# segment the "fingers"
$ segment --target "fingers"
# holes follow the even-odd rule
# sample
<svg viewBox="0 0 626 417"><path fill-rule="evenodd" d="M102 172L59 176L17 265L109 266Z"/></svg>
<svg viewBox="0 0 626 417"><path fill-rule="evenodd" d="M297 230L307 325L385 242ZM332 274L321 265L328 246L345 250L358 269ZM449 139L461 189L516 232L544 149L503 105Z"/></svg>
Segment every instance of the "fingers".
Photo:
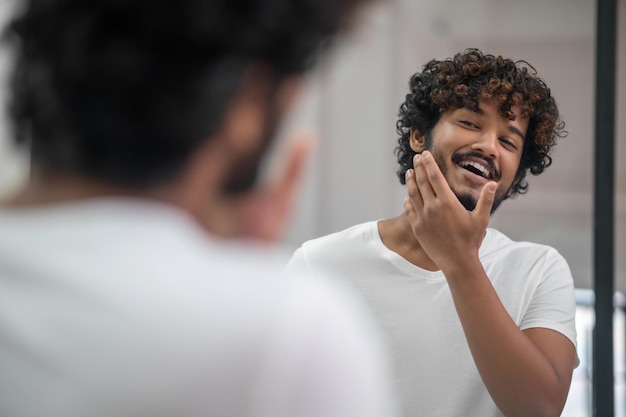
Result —
<svg viewBox="0 0 626 417"><path fill-rule="evenodd" d="M406 171L405 176L407 194L408 194L407 198L405 201L405 210L407 209L406 204L410 204L412 209L415 210L416 206L420 211L424 204L419 188L416 182L415 171L416 170L410 169Z"/></svg>
<svg viewBox="0 0 626 417"><path fill-rule="evenodd" d="M429 152L425 151L421 154L414 155L414 169L406 170L405 179L408 197L405 203L405 211L409 214L417 215L416 212L421 212L428 202L434 202L437 197L437 195L432 185L432 180L437 178L437 175L441 176L440 172L432 156ZM410 203L412 211L407 210L407 203Z"/></svg>
<svg viewBox="0 0 626 417"><path fill-rule="evenodd" d="M424 153L415 155L414 160L414 171L415 181L423 200L426 201L430 200L436 197L436 193L433 189L431 182L430 175L428 171L428 158L434 163L428 153L425 150Z"/></svg>
<svg viewBox="0 0 626 417"><path fill-rule="evenodd" d="M441 199L447 199L455 197L449 186L432 154L428 151L423 151L419 159L419 163L422 167L424 172L424 176L427 181L428 185L432 191L433 195Z"/></svg>
<svg viewBox="0 0 626 417"><path fill-rule="evenodd" d="M482 189L476 206L472 213L479 218L483 219L488 224L491 212L491 211L495 198L495 193L497 186L496 182L491 181L484 185Z"/></svg>

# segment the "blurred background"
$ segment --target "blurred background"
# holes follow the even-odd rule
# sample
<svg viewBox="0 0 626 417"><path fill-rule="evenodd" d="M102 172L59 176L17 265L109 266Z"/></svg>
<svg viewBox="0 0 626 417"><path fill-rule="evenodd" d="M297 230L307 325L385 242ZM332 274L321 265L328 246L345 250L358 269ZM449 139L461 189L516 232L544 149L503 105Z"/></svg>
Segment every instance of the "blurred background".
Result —
<svg viewBox="0 0 626 417"><path fill-rule="evenodd" d="M589 0L436 0L393 0L368 10L354 33L339 43L308 79L304 92L283 129L273 159L268 160L268 176L280 168L279 158L294 128L313 131L320 139L309 163L296 208L285 242L290 251L306 240L342 229L358 223L400 214L405 194L395 175L396 118L398 108L408 90L408 78L432 58L447 58L468 47L478 47L484 52L529 61L550 87L560 107L569 135L560 141L553 154L553 164L542 176L529 178L529 193L504 203L490 223L516 240L526 240L548 244L558 249L569 262L578 291L581 312L578 320L581 366L577 368L564 416L591 416L589 372L593 310L590 306L592 281L595 29L595 0ZM616 150L616 290L626 293L626 165L626 120L621 116L626 108L626 0L619 0ZM13 148L6 130L5 116L3 112L0 116L0 198L9 194L28 176L28 158L24 152ZM616 322L616 416L626 416L624 398L624 321L619 310ZM0 55L0 100L6 95L5 77L10 59L3 49ZM12 6L8 1L0 2L0 17L3 21Z"/></svg>

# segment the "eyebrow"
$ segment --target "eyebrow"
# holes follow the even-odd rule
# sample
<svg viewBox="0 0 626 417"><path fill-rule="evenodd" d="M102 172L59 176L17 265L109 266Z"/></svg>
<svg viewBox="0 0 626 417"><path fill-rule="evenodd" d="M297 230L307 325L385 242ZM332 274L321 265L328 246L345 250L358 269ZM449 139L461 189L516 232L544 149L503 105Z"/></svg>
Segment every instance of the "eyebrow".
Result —
<svg viewBox="0 0 626 417"><path fill-rule="evenodd" d="M514 134L518 135L522 140L523 141L525 140L525 136L518 128L514 126L509 124L508 127L509 131ZM484 110L479 107L475 108L477 109L473 109L466 107L462 107L481 116L484 116L485 114Z"/></svg>

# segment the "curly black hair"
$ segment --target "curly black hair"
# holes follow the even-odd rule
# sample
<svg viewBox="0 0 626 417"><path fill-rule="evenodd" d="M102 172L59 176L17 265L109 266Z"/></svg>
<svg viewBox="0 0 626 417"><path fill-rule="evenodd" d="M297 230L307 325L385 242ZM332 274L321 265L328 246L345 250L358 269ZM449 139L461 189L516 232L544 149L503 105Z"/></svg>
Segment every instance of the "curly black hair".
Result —
<svg viewBox="0 0 626 417"><path fill-rule="evenodd" d="M21 11L8 26L3 38L13 46L16 60L10 88L9 111L16 142L30 146L33 164L49 169L68 171L99 180L133 186L143 186L175 179L192 152L218 128L224 111L237 88L244 72L253 62L268 66L274 81L307 71L336 34L349 25L356 9L368 1L357 0L25 0Z"/></svg>
<svg viewBox="0 0 626 417"><path fill-rule="evenodd" d="M544 81L538 77L534 68L525 61L515 61L498 56L483 54L480 50L472 48L445 60L432 60L425 65L422 72L414 74L410 80L410 90L400 108L396 129L399 136L398 145L395 150L399 166L397 173L400 183L405 184L405 171L413 167L412 159L416 152L411 149L409 142L411 127L428 137L443 112L460 108L477 109L480 101L496 99L499 104L500 113L512 121L516 117L510 108L514 106L520 107L521 116L530 118L520 165L513 185L507 197L525 193L529 187L526 178L528 172L538 176L551 164L552 160L549 154L556 142L567 134L556 103Z"/></svg>

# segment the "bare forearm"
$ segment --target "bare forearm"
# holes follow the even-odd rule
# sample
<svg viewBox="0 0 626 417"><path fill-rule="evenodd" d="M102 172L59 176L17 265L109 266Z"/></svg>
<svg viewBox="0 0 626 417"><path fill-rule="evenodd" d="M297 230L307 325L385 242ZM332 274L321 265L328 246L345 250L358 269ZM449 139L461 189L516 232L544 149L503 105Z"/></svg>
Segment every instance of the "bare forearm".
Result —
<svg viewBox="0 0 626 417"><path fill-rule="evenodd" d="M561 411L570 382L569 378L560 378L547 356L521 331L506 311L478 260L477 261L461 269L445 271L458 314L476 365L487 388L494 401L506 416L558 416Z"/></svg>

